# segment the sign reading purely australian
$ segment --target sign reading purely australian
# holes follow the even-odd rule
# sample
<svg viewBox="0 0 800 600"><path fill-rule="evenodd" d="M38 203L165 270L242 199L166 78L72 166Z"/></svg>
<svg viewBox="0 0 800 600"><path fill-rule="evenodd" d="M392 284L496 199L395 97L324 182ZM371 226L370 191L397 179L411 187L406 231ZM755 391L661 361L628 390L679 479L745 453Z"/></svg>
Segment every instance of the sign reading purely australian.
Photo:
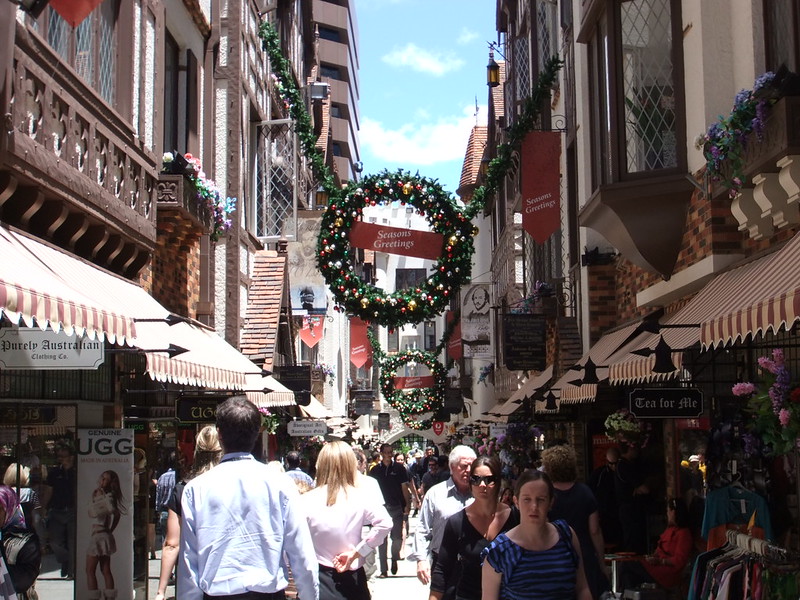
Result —
<svg viewBox="0 0 800 600"><path fill-rule="evenodd" d="M629 411L639 418L691 418L700 416L703 412L703 396L702 391L696 388L638 388L629 393Z"/></svg>

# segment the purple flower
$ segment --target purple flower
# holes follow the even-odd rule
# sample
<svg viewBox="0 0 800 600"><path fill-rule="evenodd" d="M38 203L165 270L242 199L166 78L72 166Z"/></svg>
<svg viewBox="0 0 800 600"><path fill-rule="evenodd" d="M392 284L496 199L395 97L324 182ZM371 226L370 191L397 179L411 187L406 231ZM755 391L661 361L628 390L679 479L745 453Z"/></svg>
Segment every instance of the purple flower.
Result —
<svg viewBox="0 0 800 600"><path fill-rule="evenodd" d="M759 76L755 81L754 86L754 91L758 91L764 87L772 83L775 77L775 73L768 71Z"/></svg>
<svg viewBox="0 0 800 600"><path fill-rule="evenodd" d="M759 357L758 360L759 367L770 372L770 373L777 374L777 367L773 361L767 357Z"/></svg>
<svg viewBox="0 0 800 600"><path fill-rule="evenodd" d="M785 427L789 425L791 414L789 410L785 409L781 409L779 412L778 417L781 425Z"/></svg>

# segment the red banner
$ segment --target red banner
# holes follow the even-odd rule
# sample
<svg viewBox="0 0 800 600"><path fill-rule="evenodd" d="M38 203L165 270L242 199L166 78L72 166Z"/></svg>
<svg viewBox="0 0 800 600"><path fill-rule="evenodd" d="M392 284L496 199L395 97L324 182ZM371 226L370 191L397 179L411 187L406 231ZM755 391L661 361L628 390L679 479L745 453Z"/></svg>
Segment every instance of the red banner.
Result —
<svg viewBox="0 0 800 600"><path fill-rule="evenodd" d="M436 384L433 375L427 376L405 377L394 377L393 381L395 389L415 389L432 387Z"/></svg>
<svg viewBox="0 0 800 600"><path fill-rule="evenodd" d="M463 350L461 336L461 322L459 320L452 330L447 346L447 353L450 359L459 360L463 357ZM446 323L449 326L455 317L455 313L449 310L446 314Z"/></svg>
<svg viewBox="0 0 800 600"><path fill-rule="evenodd" d="M561 136L560 132L531 132L524 138L521 150L522 178L521 182L522 202L522 220L523 228L537 243L542 244L556 231L560 228L560 164Z"/></svg>
<svg viewBox="0 0 800 600"><path fill-rule="evenodd" d="M433 421L432 424L432 429L435 435L438 436L442 434L444 430L445 423L442 421Z"/></svg>
<svg viewBox="0 0 800 600"><path fill-rule="evenodd" d="M307 346L312 348L317 345L322 338L323 332L323 326L324 322L322 316L303 316L303 325L300 334L300 338Z"/></svg>
<svg viewBox="0 0 800 600"><path fill-rule="evenodd" d="M350 232L350 242L353 247L362 248L390 254L396 254L433 260L438 260L442 255L444 238L442 234L384 226L356 221L353 225Z"/></svg>
<svg viewBox="0 0 800 600"><path fill-rule="evenodd" d="M367 334L367 324L359 318L350 318L350 362L359 369L369 362L371 362L372 354L372 349Z"/></svg>
<svg viewBox="0 0 800 600"><path fill-rule="evenodd" d="M50 0L49 5L73 28L77 27L103 0Z"/></svg>

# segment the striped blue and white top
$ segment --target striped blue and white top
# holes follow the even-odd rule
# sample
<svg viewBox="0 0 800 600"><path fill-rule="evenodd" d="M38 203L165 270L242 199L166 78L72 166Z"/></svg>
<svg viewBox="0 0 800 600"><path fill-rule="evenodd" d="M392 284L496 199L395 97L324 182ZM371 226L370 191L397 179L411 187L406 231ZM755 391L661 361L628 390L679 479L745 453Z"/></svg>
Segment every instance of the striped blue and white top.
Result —
<svg viewBox="0 0 800 600"><path fill-rule="evenodd" d="M482 558L490 564L494 570L502 575L499 599L504 600L574 600L576 592L576 576L579 563L579 558L572 544L571 534L568 524L561 519L553 522L559 533L559 541L551 548L541 551L528 550L514 543L503 533L497 536L482 553Z"/></svg>

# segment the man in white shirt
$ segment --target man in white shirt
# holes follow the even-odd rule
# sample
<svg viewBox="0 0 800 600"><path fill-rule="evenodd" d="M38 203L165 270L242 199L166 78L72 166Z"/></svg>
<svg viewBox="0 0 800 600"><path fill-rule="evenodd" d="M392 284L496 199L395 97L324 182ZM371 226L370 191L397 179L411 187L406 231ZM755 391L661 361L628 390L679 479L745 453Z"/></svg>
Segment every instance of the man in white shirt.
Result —
<svg viewBox="0 0 800 600"><path fill-rule="evenodd" d="M468 446L460 445L453 448L449 455L450 478L433 486L425 494L420 511L418 524L414 536L413 553L407 558L417 561L417 577L424 585L429 585L431 573L442 539L446 522L449 517L463 509L473 501L469 479L470 467L476 456L474 450ZM444 600L448 599L448 593L454 593L454 589L445 593Z"/></svg>
<svg viewBox="0 0 800 600"><path fill-rule="evenodd" d="M219 465L189 482L182 495L181 566L178 570L181 600L207 600L230 597L245 600L283 600L288 580L284 553L288 558L299 596L303 600L319 600L318 563L305 515L300 508L299 493L290 478L272 475L265 465L255 460L251 453L261 425L261 415L256 407L244 397L236 396L220 404L216 412L218 434L224 455Z"/></svg>

